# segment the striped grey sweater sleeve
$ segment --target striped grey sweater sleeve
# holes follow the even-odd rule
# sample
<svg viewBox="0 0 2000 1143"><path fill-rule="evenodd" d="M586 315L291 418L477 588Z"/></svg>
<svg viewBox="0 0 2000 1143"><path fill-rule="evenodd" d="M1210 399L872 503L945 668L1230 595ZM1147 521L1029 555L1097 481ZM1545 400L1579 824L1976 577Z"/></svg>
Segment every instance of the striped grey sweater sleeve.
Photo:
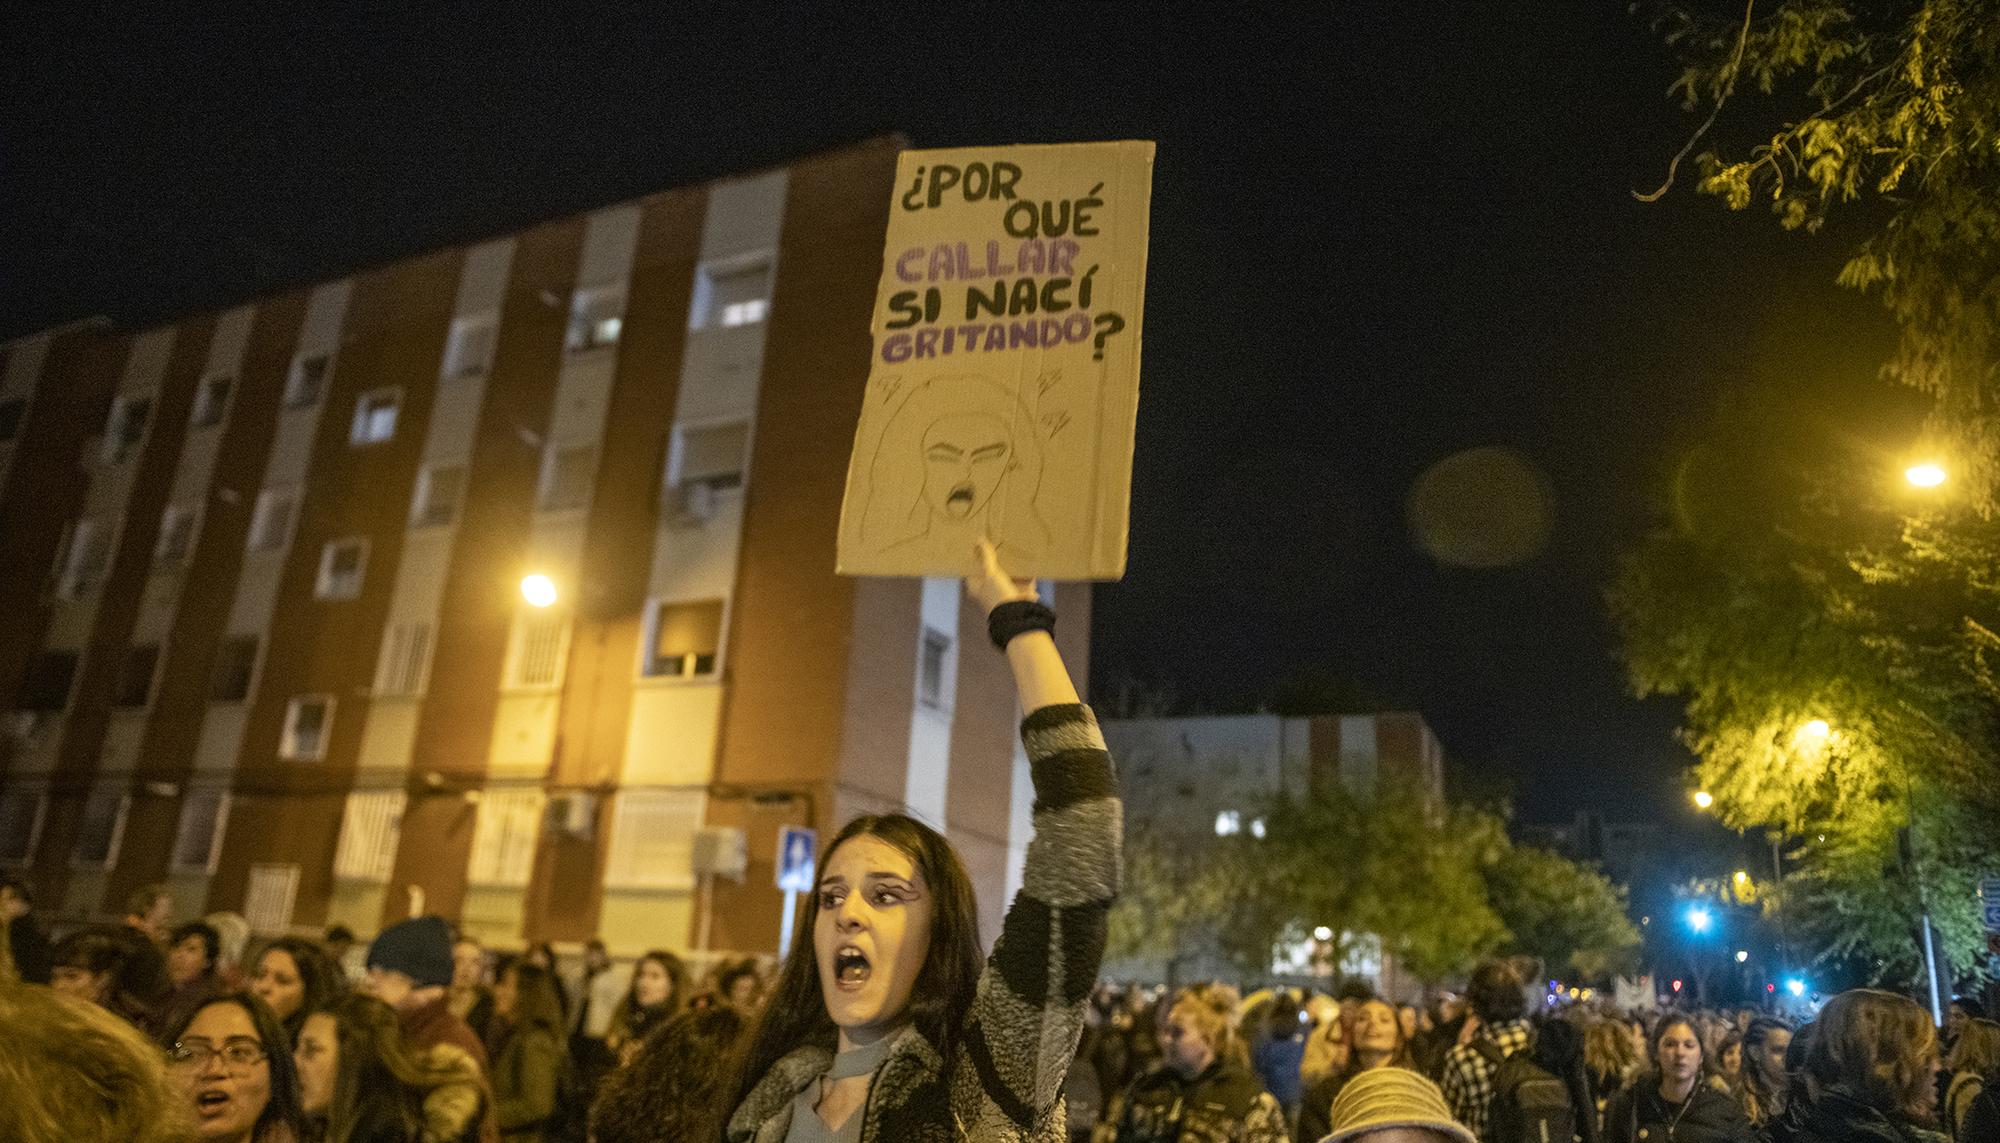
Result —
<svg viewBox="0 0 2000 1143"><path fill-rule="evenodd" d="M1010 907L979 984L952 1087L962 1124L1025 1129L1037 1124L1055 1108L1082 1031L1084 1009L1104 953L1107 911L1118 889L1122 815L1112 763L1091 710L1080 703L1045 707L1029 714L1021 724L1036 798L1021 890ZM964 1106L976 1097L981 1107Z"/></svg>

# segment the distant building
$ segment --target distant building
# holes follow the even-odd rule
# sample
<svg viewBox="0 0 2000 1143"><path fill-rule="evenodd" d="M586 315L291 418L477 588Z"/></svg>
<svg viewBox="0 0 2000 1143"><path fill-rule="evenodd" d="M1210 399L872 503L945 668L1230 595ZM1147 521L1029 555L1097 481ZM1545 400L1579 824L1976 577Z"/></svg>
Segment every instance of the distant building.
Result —
<svg viewBox="0 0 2000 1143"><path fill-rule="evenodd" d="M1170 834L1229 833L1259 829L1258 807L1279 795L1300 797L1338 782L1357 795L1369 795L1384 781L1401 781L1420 791L1431 806L1443 806L1443 749L1422 716L1411 711L1367 714L1294 717L1265 714L1105 720L1103 729L1119 766L1129 828Z"/></svg>
<svg viewBox="0 0 2000 1143"><path fill-rule="evenodd" d="M836 577L834 543L850 446L871 352L868 332L899 140L883 139L747 176L682 188L133 333L92 326L27 337L0 348L0 733L0 865L25 870L52 911L77 918L113 916L134 885L168 881L184 915L238 909L266 934L344 923L363 933L422 908L496 941L608 939L614 947L774 949L782 910L772 862L780 826L834 827L858 811L907 810L946 829L971 869L989 938L1017 882L1032 802L1008 673L956 581ZM1080 678L1087 668L1088 586L1057 588L1063 649ZM521 589L526 576L546 575L553 603L534 607Z"/></svg>
<svg viewBox="0 0 2000 1143"><path fill-rule="evenodd" d="M1662 822L1608 822L1598 810L1579 810L1571 823L1554 825L1522 825L1515 830L1522 840L1554 850L1574 860L1595 864L1617 883L1631 885L1642 883L1662 864L1668 849L1680 849Z"/></svg>

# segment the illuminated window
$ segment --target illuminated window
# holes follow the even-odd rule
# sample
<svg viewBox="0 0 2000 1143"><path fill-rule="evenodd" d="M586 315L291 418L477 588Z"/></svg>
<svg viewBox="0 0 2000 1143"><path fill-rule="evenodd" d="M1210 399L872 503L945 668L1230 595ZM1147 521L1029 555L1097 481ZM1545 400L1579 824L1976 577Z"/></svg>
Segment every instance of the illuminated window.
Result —
<svg viewBox="0 0 2000 1143"><path fill-rule="evenodd" d="M1233 836L1239 833L1242 827L1240 811L1234 810L1223 810L1218 813L1215 820L1214 829L1217 836Z"/></svg>
<svg viewBox="0 0 2000 1143"><path fill-rule="evenodd" d="M467 879L471 884L511 887L525 887L529 880L546 797L541 789L484 790L479 803L472 850L467 869Z"/></svg>
<svg viewBox="0 0 2000 1143"><path fill-rule="evenodd" d="M384 641L377 677L376 694L386 696L410 696L420 694L424 686L432 641L431 625L421 620L395 623Z"/></svg>
<svg viewBox="0 0 2000 1143"><path fill-rule="evenodd" d="M553 687L560 683L565 663L570 628L569 617L561 613L538 610L519 614L514 657L509 675L511 685L518 687Z"/></svg>
<svg viewBox="0 0 2000 1143"><path fill-rule="evenodd" d="M280 756L286 760L303 761L319 761L325 756L334 708L334 697L324 694L295 697L289 701L280 746Z"/></svg>
<svg viewBox="0 0 2000 1143"><path fill-rule="evenodd" d="M607 889L686 890L694 887L693 861L695 838L701 826L705 800L700 790L624 790L618 794L612 817L610 846L603 882Z"/></svg>
<svg viewBox="0 0 2000 1143"><path fill-rule="evenodd" d="M370 391L361 395L356 404L351 428L350 443L357 444L378 443L389 440L394 436L402 394L400 389L384 388Z"/></svg>
<svg viewBox="0 0 2000 1143"><path fill-rule="evenodd" d="M766 320L769 311L770 267L768 256L758 254L746 259L733 259L727 262L703 265L698 271L690 325L693 329L728 328L757 324Z"/></svg>
<svg viewBox="0 0 2000 1143"><path fill-rule="evenodd" d="M621 283L578 291L574 296L566 342L569 352L580 352L616 344L622 333L622 315L625 304L624 288Z"/></svg>
<svg viewBox="0 0 2000 1143"><path fill-rule="evenodd" d="M405 790L353 792L349 793L336 848L334 875L338 878L386 882L392 873L395 856L400 843L400 827L407 799Z"/></svg>
<svg viewBox="0 0 2000 1143"><path fill-rule="evenodd" d="M290 930L301 868L295 864L256 863L250 867L248 884L242 913L255 933L282 934Z"/></svg>

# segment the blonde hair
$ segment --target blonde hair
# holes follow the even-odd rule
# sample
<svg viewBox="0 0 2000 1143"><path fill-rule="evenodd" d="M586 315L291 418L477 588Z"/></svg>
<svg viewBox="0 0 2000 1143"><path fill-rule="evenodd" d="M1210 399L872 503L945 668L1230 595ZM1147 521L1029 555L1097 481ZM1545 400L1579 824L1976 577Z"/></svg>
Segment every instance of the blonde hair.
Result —
<svg viewBox="0 0 2000 1143"><path fill-rule="evenodd" d="M1908 997L1873 989L1854 989L1835 996L1823 1008L1804 1067L1809 1076L1823 1086L1838 1085L1879 1111L1907 1116L1921 1121L1928 1118L1935 1097L1932 1080L1937 1033L1925 1011Z"/></svg>
<svg viewBox="0 0 2000 1143"><path fill-rule="evenodd" d="M1977 1017L1967 1022L1951 1051L1946 1069L1951 1073L1971 1072L1985 1078L2000 1070L2000 1022Z"/></svg>
<svg viewBox="0 0 2000 1143"><path fill-rule="evenodd" d="M1170 1021L1177 1012L1197 1032L1210 1047L1216 1058L1248 1068L1248 1051L1236 1028L1235 1015L1240 1003L1240 994L1232 987L1213 981L1189 985L1173 994L1164 1011Z"/></svg>
<svg viewBox="0 0 2000 1143"><path fill-rule="evenodd" d="M0 1139L62 1139L79 1143L172 1143L185 1137L184 1107L169 1085L163 1053L128 1024L102 1008L38 986L0 985L0 1065Z"/></svg>

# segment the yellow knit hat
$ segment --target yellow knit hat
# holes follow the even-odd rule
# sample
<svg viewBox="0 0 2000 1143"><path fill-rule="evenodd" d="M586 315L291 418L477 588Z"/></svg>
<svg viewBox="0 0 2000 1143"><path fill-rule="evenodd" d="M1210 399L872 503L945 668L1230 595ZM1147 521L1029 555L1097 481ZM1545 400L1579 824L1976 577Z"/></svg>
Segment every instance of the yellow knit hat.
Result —
<svg viewBox="0 0 2000 1143"><path fill-rule="evenodd" d="M1376 1130L1394 1127L1411 1127L1431 1130L1460 1143L1478 1143L1471 1131L1453 1119L1439 1087L1420 1074L1399 1067L1385 1066L1364 1071L1347 1082L1332 1103L1330 1115L1331 1132L1318 1143L1340 1143Z"/></svg>

